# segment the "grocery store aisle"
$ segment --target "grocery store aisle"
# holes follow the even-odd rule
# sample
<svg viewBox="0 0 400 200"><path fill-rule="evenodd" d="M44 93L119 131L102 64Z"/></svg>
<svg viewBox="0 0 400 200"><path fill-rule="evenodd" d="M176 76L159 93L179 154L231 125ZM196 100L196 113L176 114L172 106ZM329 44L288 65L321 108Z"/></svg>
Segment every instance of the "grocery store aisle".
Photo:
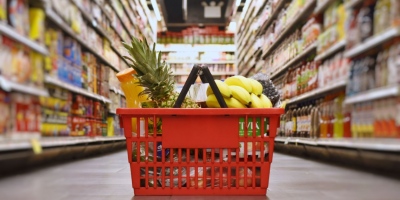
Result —
<svg viewBox="0 0 400 200"><path fill-rule="evenodd" d="M353 170L276 153L274 159L270 180L270 186L266 197L170 197L133 197L133 191L131 187L129 166L126 160L125 151L48 167L11 177L0 179L0 199L7 200L32 199L30 200L43 199L59 200L69 199L78 200L83 199L87 200L98 199L141 199L145 200L154 199L227 199L231 200L238 199L308 199L360 199L364 200L375 199L397 199L400 195L400 181Z"/></svg>

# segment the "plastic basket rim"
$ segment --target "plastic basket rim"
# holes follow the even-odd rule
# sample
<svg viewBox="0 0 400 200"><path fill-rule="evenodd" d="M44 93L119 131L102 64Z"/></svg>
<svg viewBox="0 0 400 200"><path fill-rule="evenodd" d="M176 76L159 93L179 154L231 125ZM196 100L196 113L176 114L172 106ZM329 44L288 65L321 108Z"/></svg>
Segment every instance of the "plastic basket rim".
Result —
<svg viewBox="0 0 400 200"><path fill-rule="evenodd" d="M280 115L285 113L285 109L281 108L199 108L142 108L118 108L116 113L119 115L266 115L264 116L271 115Z"/></svg>

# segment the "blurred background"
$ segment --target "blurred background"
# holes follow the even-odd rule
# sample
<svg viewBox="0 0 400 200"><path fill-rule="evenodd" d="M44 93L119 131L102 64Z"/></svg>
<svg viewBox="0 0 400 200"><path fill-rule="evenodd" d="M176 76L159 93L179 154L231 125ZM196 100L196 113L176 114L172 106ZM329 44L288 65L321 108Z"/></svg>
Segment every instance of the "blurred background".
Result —
<svg viewBox="0 0 400 200"><path fill-rule="evenodd" d="M74 159L101 155L126 149L126 143L115 109L126 107L126 100L116 75L120 71L128 68L129 62L122 57L127 54L121 42L131 43L132 37L144 39L151 43L156 43L156 49L162 53L162 59L169 63L175 76L176 90L180 92L194 64L203 64L208 66L215 79L224 79L236 75L250 77L260 72L268 77L267 85L274 107L286 106L286 112L281 117L275 145L276 152L320 160L325 162L355 167L361 171L372 171L398 178L400 161L400 0L394 0L205 0L0 0L0 176L7 176L31 169L39 169L46 164Z"/></svg>

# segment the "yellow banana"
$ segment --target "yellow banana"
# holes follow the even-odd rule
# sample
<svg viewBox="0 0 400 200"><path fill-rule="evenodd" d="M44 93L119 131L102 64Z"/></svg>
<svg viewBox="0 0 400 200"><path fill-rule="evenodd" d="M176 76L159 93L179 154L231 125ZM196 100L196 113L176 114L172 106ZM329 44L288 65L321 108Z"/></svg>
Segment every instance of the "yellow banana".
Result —
<svg viewBox="0 0 400 200"><path fill-rule="evenodd" d="M239 86L232 86L234 85L230 86L229 87L232 92L232 97L236 99L240 102L245 105L249 105L249 104L251 101L250 94L243 88Z"/></svg>
<svg viewBox="0 0 400 200"><path fill-rule="evenodd" d="M263 87L260 82L259 82L256 80L252 79L248 79L250 82L252 86L252 93L257 94L255 95L259 96L261 95L263 91Z"/></svg>
<svg viewBox="0 0 400 200"><path fill-rule="evenodd" d="M247 108L247 107L234 98L224 98L225 101L229 109L230 108ZM209 108L220 108L220 106L217 99L214 94L212 94L207 97L206 103Z"/></svg>
<svg viewBox="0 0 400 200"><path fill-rule="evenodd" d="M251 93L251 102L250 107L253 108L263 108L263 104L259 97L253 93Z"/></svg>
<svg viewBox="0 0 400 200"><path fill-rule="evenodd" d="M242 76L232 76L234 77L230 77L225 80L225 83L230 86L235 85L235 86L239 86L245 89L250 93L252 92L252 86L249 80L246 78Z"/></svg>
<svg viewBox="0 0 400 200"><path fill-rule="evenodd" d="M280 108L284 108L285 109L287 102L285 99L281 104Z"/></svg>
<svg viewBox="0 0 400 200"><path fill-rule="evenodd" d="M232 95L232 93L228 85L225 83L219 80L215 80L215 82L223 97L230 98ZM207 96L208 96L212 94L214 94L214 92L212 90L211 86L208 86L207 91Z"/></svg>
<svg viewBox="0 0 400 200"><path fill-rule="evenodd" d="M263 94L261 94L260 99L262 101L264 109L265 108L272 108L272 104L268 97Z"/></svg>

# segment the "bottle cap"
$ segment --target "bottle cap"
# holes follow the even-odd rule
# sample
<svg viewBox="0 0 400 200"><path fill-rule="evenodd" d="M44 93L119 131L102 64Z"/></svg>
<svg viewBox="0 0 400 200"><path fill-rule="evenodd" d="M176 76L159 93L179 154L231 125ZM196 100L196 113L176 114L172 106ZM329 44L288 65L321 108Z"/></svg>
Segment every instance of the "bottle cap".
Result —
<svg viewBox="0 0 400 200"><path fill-rule="evenodd" d="M137 73L136 72L135 70L131 68L126 68L128 69L123 70L118 73L117 74L116 76L120 82L126 82L130 80L131 80L132 77L135 78L133 75Z"/></svg>

